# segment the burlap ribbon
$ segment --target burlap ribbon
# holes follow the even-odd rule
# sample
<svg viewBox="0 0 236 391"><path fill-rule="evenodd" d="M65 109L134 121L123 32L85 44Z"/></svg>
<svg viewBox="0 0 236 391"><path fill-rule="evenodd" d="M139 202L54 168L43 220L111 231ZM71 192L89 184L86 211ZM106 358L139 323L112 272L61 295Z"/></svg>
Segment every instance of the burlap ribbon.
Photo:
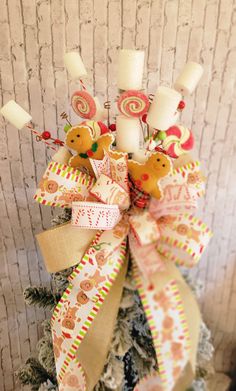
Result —
<svg viewBox="0 0 236 391"><path fill-rule="evenodd" d="M103 161L92 161L97 181L74 169L55 163L50 163L35 197L40 203L67 206L72 206L72 225L65 225L37 236L46 262L50 259L50 271L55 268L56 261L62 265L63 260L67 259L66 267L79 263L70 277L70 285L64 293L54 312L52 319L52 327L57 373L60 391L79 390L92 390L98 380L104 365L121 294L127 260L127 250L130 249L133 260L134 278L150 327L157 356L158 372L143 380L136 386L136 390L182 390L191 383L194 372L200 316L196 302L174 263L179 263L188 267L193 266L199 259L211 235L207 226L191 214L196 208L197 198L203 194L203 181L198 162L190 163L175 170L172 175L164 178L161 183L163 194L162 201L151 200L149 209L141 212L136 207L130 207L128 184L127 156L116 158L106 155ZM79 237L83 231L83 238Z"/></svg>

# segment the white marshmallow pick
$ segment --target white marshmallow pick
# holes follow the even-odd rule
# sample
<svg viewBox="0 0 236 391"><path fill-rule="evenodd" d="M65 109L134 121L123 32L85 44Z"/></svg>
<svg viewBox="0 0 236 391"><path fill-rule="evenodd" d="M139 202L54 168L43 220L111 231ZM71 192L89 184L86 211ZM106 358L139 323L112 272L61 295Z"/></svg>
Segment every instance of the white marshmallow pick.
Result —
<svg viewBox="0 0 236 391"><path fill-rule="evenodd" d="M118 115L116 119L116 139L117 149L120 151L125 152L129 152L133 153L138 151L139 150L140 140L140 135L142 131L139 120L138 118L130 118L122 115Z"/></svg>
<svg viewBox="0 0 236 391"><path fill-rule="evenodd" d="M142 89L142 82L144 65L145 53L144 51L137 50L121 49L119 53L118 66L118 80L117 84L119 89L126 90L132 89L137 90Z"/></svg>
<svg viewBox="0 0 236 391"><path fill-rule="evenodd" d="M163 86L159 86L153 100L150 106L147 117L147 122L152 128L165 131L175 122L175 118L178 105L181 99L181 95L176 90Z"/></svg>
<svg viewBox="0 0 236 391"><path fill-rule="evenodd" d="M7 120L14 126L20 130L27 124L32 120L32 117L19 105L13 100L11 100L3 106L0 110L0 112L6 120Z"/></svg>
<svg viewBox="0 0 236 391"><path fill-rule="evenodd" d="M87 75L87 72L84 65L80 55L78 52L69 52L65 54L64 57L65 66L68 72L72 79L78 79L82 77Z"/></svg>
<svg viewBox="0 0 236 391"><path fill-rule="evenodd" d="M174 84L174 88L179 92L184 95L188 95L192 94L196 87L203 73L203 67L199 64L195 62L187 62L182 71Z"/></svg>

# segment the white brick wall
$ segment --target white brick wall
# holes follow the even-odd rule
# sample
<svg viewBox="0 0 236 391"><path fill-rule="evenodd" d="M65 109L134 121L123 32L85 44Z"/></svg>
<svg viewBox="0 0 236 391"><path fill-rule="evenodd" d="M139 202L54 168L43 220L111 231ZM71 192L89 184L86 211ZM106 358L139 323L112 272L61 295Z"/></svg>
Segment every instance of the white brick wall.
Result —
<svg viewBox="0 0 236 391"><path fill-rule="evenodd" d="M195 94L187 100L187 107L183 115L183 121L193 128L196 138L196 149L208 172L208 181L205 204L201 214L214 231L215 235L207 252L194 273L202 279L205 285L204 296L201 303L205 318L212 329L216 348L215 365L218 370L225 371L229 370L236 341L236 271L235 267L236 253L236 196L236 133L235 129L236 111L235 86L236 51L236 9L235 0L35 0L2 0L0 18L0 55L1 89L0 106L12 98L32 113L37 128L50 130L54 135L63 133L63 124L59 114L64 110L70 112L69 97L77 85L67 80L67 75L63 67L63 54L65 50L80 50L89 75L88 84L93 92L103 100L116 98L117 49L121 47L146 49L146 61L144 82L150 92L154 92L159 82L171 84L188 58L204 64L205 73ZM37 253L34 234L50 226L51 212L47 207L41 208L31 200L37 181L44 169L50 152L45 150L44 145L35 141L27 131L19 132L0 118L1 217L0 308L0 390L19 390L12 373L28 355L30 351L34 352L39 333L38 322L45 317L44 311L26 308L21 295L22 289L29 284L49 283L49 278Z"/></svg>

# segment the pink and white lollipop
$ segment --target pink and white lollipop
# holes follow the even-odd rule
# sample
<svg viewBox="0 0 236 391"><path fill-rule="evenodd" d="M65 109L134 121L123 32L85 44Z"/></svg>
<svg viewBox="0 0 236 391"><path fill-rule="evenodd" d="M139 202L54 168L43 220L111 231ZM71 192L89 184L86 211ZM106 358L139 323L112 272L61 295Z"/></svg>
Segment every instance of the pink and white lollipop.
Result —
<svg viewBox="0 0 236 391"><path fill-rule="evenodd" d="M72 107L76 114L83 118L88 119L90 119L94 117L96 113L96 104L93 97L86 91L77 91L72 95L71 102Z"/></svg>
<svg viewBox="0 0 236 391"><path fill-rule="evenodd" d="M166 137L163 141L162 146L168 155L174 158L178 158L181 155L192 149L194 144L194 139L192 131L186 127L179 125L177 126L173 126L168 129L165 133L166 133Z"/></svg>
<svg viewBox="0 0 236 391"><path fill-rule="evenodd" d="M143 114L147 113L149 106L149 101L147 96L143 93L139 91L133 90L128 90L121 94L117 102L119 111L123 114L129 117L142 117Z"/></svg>

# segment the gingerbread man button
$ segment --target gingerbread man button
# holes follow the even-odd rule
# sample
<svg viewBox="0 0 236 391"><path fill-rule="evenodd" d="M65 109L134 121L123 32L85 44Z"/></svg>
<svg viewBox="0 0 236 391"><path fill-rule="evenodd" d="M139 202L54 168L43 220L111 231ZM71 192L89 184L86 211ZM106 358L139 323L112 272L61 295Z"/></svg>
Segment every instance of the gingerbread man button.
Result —
<svg viewBox="0 0 236 391"><path fill-rule="evenodd" d="M151 155L146 162L142 164L137 162L133 160L129 160L128 163L129 172L136 185L141 189L155 198L160 199L162 194L161 195L161 190L158 181L163 177L169 174L172 170L172 164L170 158L166 155L160 152L156 152Z"/></svg>

